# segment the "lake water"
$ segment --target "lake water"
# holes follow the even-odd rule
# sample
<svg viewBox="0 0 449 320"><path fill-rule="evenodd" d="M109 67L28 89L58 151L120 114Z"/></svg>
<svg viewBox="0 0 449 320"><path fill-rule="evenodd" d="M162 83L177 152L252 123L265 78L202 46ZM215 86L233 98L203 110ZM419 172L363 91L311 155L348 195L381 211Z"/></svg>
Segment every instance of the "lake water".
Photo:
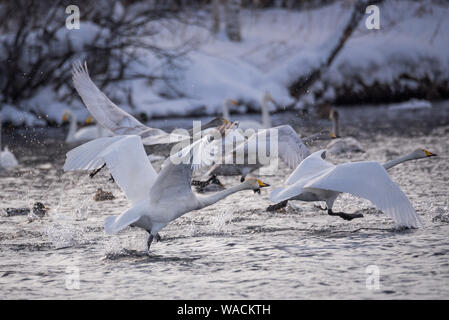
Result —
<svg viewBox="0 0 449 320"><path fill-rule="evenodd" d="M72 147L64 145L63 141L67 128L17 130L12 134L4 133L3 139L17 155L20 165L16 170L0 171L0 208L29 206L39 200L51 208L48 217L27 224L26 216L0 217L0 292L3 299L37 299L41 298L72 299L114 299L118 298L149 299L409 299L449 299L449 138L449 101L434 103L433 108L414 110L391 110L385 107L341 108L342 134L357 138L365 149L365 153L333 156L328 159L335 163L359 160L374 160L382 162L423 147L440 156L405 163L390 170L391 177L408 196L424 223L420 230L396 231L392 220L372 206L368 201L344 194L335 202L335 211L364 213L364 218L346 221L318 209L311 203L291 202L284 212L272 213L264 211L270 203L268 196L271 188L263 189L260 195L245 191L233 195L210 207L190 213L173 222L161 231L162 242L153 243L151 256L145 254L147 232L134 228L129 228L114 236L106 235L102 226L106 216L120 214L129 206L124 195L104 171L93 180L83 173L64 173L62 169L66 152ZM330 126L329 120L301 119L293 112L273 115L273 125L290 123L302 134L306 135ZM160 119L148 124L166 129L191 126L192 119ZM280 185L292 170L283 166L275 176L265 176L261 179L273 186ZM116 200L96 202L92 199L98 187L114 193ZM222 177L221 181L228 187L239 183L239 177ZM312 150L325 148L327 141L313 146ZM256 114L244 118L258 119Z"/></svg>

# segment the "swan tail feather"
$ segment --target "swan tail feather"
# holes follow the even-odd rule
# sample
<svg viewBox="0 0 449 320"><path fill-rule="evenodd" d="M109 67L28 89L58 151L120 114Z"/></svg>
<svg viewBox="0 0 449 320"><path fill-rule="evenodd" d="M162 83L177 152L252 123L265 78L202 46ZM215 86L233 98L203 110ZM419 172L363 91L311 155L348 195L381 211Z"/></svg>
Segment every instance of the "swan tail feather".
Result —
<svg viewBox="0 0 449 320"><path fill-rule="evenodd" d="M117 216L110 216L105 219L104 227L107 234L115 234L124 229L128 226L138 221L142 215L141 206L137 205L130 208L121 214Z"/></svg>

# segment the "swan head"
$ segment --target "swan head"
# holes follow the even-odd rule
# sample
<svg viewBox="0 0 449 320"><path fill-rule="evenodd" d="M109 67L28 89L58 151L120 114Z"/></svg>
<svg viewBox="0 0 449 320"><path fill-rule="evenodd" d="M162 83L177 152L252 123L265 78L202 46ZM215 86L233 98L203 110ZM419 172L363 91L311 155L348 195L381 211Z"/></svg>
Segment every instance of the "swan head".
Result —
<svg viewBox="0 0 449 320"><path fill-rule="evenodd" d="M256 178L250 177L251 178L247 178L243 183L247 188L248 189L250 189L254 191L254 193L259 193L260 195L260 189L265 187L269 187L270 185L261 181L261 180Z"/></svg>
<svg viewBox="0 0 449 320"><path fill-rule="evenodd" d="M69 117L71 117L71 115L69 111L68 110L64 111L64 112L62 116L62 123L64 123L68 121Z"/></svg>
<svg viewBox="0 0 449 320"><path fill-rule="evenodd" d="M437 156L437 155L425 149L420 148L418 149L417 149L410 154L410 158L414 159L418 159L430 157Z"/></svg>
<svg viewBox="0 0 449 320"><path fill-rule="evenodd" d="M266 92L265 93L263 97L263 99L265 102L269 102L276 103L276 102L269 92L268 91Z"/></svg>
<svg viewBox="0 0 449 320"><path fill-rule="evenodd" d="M85 124L90 124L94 122L94 118L92 116L88 116L88 117L85 122Z"/></svg>
<svg viewBox="0 0 449 320"><path fill-rule="evenodd" d="M225 104L229 106L238 106L238 101L233 99L226 99Z"/></svg>

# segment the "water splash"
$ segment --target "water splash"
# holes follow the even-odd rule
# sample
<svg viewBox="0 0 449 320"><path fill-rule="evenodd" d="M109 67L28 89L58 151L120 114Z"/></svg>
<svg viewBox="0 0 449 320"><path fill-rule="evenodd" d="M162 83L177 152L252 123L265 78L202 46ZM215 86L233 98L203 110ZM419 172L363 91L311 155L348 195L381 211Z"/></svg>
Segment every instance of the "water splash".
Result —
<svg viewBox="0 0 449 320"><path fill-rule="evenodd" d="M84 232L79 228L72 225L62 224L55 224L48 227L46 231L47 238L53 243L54 247L58 249L70 247L77 246L85 242Z"/></svg>

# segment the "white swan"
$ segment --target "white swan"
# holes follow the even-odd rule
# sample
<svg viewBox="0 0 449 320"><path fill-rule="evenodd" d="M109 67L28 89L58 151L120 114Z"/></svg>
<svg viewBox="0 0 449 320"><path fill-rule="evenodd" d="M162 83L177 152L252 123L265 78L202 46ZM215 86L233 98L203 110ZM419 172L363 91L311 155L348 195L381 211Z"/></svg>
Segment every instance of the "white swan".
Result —
<svg viewBox="0 0 449 320"><path fill-rule="evenodd" d="M338 111L332 108L329 117L332 122L332 130L338 138L338 139L332 141L328 144L326 149L330 153L338 155L339 154L355 152L365 152L365 151L359 141L352 137L348 137L340 138L340 122L339 115Z"/></svg>
<svg viewBox="0 0 449 320"><path fill-rule="evenodd" d="M252 129L256 130L270 128L271 126L271 119L270 115L268 102L276 103L275 102L271 95L267 92L262 96L261 109L262 122L257 121L249 120L238 121L239 124L239 128L245 131L248 129ZM223 105L223 117L230 120L230 113L229 109L233 106L237 105L237 101L230 99L226 99Z"/></svg>
<svg viewBox="0 0 449 320"><path fill-rule="evenodd" d="M216 193L210 196L198 196L193 193L191 188L192 172L196 163L200 166L207 164L210 155L207 146L208 136L194 143L167 159L161 172L157 174L147 157L143 146L141 137L133 135L96 139L70 151L67 155L64 170L92 170L105 163L118 184L132 203L132 207L118 216L111 216L106 218L104 227L107 233L114 234L131 225L144 229L149 233L147 247L148 253L154 237L159 238L158 232L171 222L186 213L209 206L234 193L244 190L258 190L269 185L255 179L250 179L236 186ZM188 159L187 163L175 163L180 160ZM200 162L194 159L200 153Z"/></svg>
<svg viewBox="0 0 449 320"><path fill-rule="evenodd" d="M279 203L292 200L309 201L325 201L328 209L328 214L340 216L344 219L348 220L364 216L360 214L334 213L332 207L334 202L340 193L346 192L371 201L379 210L383 211L392 218L399 227L417 227L421 224L420 220L408 199L400 189L390 178L386 170L398 164L409 160L435 156L435 154L423 149L418 149L408 155L386 163L383 166L376 162L353 162L335 165L325 161L325 150L317 151L305 159L295 170L286 181L286 187L274 189L270 196L270 200Z"/></svg>
<svg viewBox="0 0 449 320"><path fill-rule="evenodd" d="M267 164L260 161L259 156L259 149L264 146L266 151L270 151L272 134L276 133L277 137L276 144L277 142L277 155L292 169L296 168L302 160L311 154L305 143L309 143L313 141L331 139L336 137L334 133L328 130L324 130L311 136L301 139L290 125L282 125L273 128L260 130L255 134L251 135L247 140L239 140L232 152L224 153L223 159L209 170L207 175L223 175L227 176L240 175L242 182L248 174ZM239 163L235 160L239 154L243 155L243 162ZM270 152L266 152L261 154L270 156ZM251 163L248 159L252 159Z"/></svg>
<svg viewBox="0 0 449 320"><path fill-rule="evenodd" d="M2 149L2 145L1 141L2 135L1 133L2 129L2 121L0 117L0 169L2 168L7 169L11 169L17 166L18 166L18 162L16 158L13 153L9 150L7 146L6 145L3 151Z"/></svg>
<svg viewBox="0 0 449 320"><path fill-rule="evenodd" d="M111 136L113 134L99 125L98 124L85 127L81 128L78 131L77 124L77 117L71 110L67 109L63 113L62 118L62 122L69 121L69 130L65 142L69 144L72 143L84 142L95 139L101 137L107 136ZM89 124L92 122L92 118L88 117L85 124Z"/></svg>

